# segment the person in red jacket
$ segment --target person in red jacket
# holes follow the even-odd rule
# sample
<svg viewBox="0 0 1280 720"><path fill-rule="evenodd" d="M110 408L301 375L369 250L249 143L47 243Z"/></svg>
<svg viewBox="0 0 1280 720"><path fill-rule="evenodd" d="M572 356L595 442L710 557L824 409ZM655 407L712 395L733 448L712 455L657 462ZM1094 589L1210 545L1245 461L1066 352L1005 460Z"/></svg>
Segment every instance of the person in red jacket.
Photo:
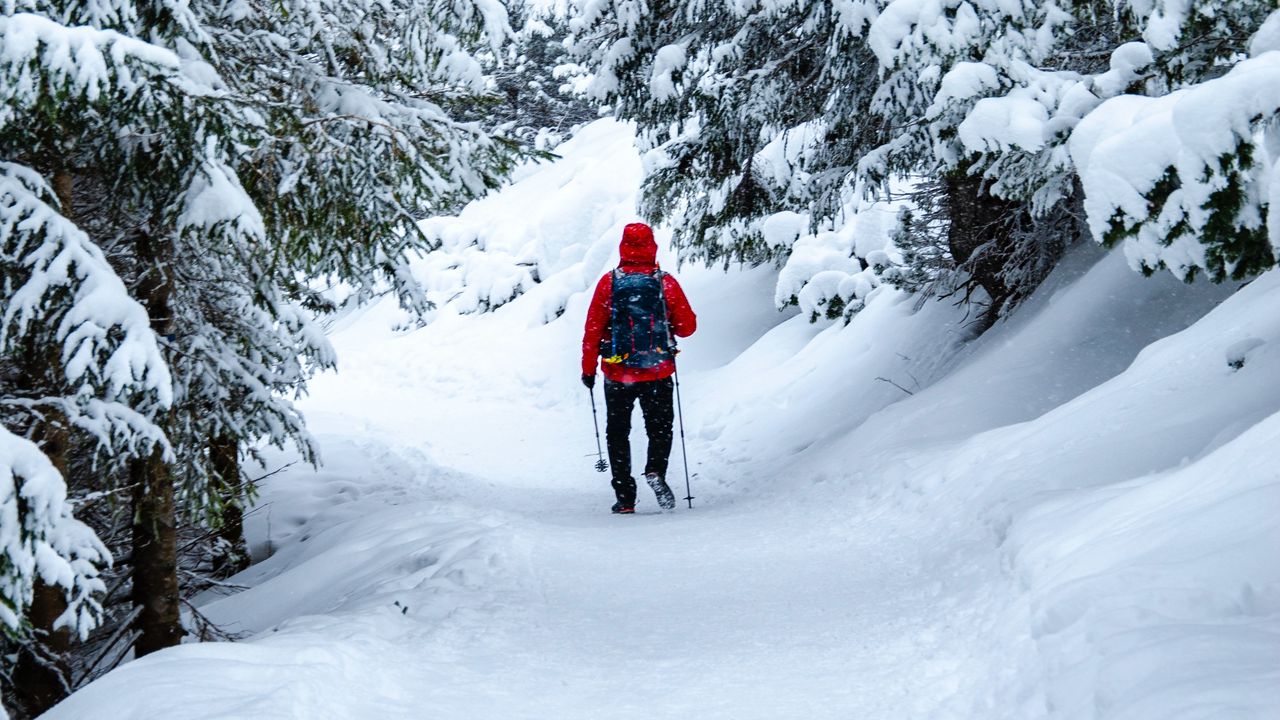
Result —
<svg viewBox="0 0 1280 720"><path fill-rule="evenodd" d="M598 359L605 378L606 434L616 500L613 513L634 513L637 485L631 474L630 432L633 407L639 401L649 442L644 476L663 509L673 509L676 500L665 480L673 439L673 375L675 371L675 337L689 337L696 329L696 317L682 289L674 277L660 270L656 262L657 247L650 227L640 222L625 226L621 242L619 267L599 279L587 314L582 346L582 383L593 389Z"/></svg>

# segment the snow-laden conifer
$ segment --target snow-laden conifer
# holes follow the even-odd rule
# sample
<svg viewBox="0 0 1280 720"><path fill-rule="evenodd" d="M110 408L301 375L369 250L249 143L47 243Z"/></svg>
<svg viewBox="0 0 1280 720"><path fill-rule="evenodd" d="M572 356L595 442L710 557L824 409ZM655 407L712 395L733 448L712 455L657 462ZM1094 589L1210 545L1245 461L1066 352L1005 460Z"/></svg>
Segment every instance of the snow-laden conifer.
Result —
<svg viewBox="0 0 1280 720"><path fill-rule="evenodd" d="M1171 158L1184 143L1149 126L1112 144L1114 164L1146 178L1130 183L1132 216L1118 209L1114 183L1097 178L1105 159L1088 174L1081 166L1104 134L1118 135L1129 122L1121 117L1157 115L1174 100L1162 99L1173 90L1218 78L1244 57L1248 41L1272 7L1262 2L961 3L952 14L905 0L894 0L872 26L868 39L886 66L914 66L923 74L940 67L940 79L923 114L939 171L983 178L984 192L1011 204L1010 212L1024 214L1031 236L1009 227L1001 259L1003 279L1013 270L1033 281L1044 275L1025 263L1055 249L1044 242L1058 236L1056 224L1073 235L1079 231L1069 218L1088 206L1095 237L1106 242L1143 235L1129 246L1136 265L1149 270L1162 264L1162 251L1179 274L1188 278L1196 267L1206 268L1215 279L1244 276L1271 265L1270 251L1260 244L1256 195L1266 171L1253 167L1253 140L1222 138L1196 162L1187 158L1180 169L1187 191L1166 199L1181 182ZM1275 107L1246 107L1224 96L1246 84L1234 79L1212 95L1224 112L1210 120L1202 113L1192 122L1233 129L1236 136L1249 139L1275 113ZM1011 290L1036 284L1014 278ZM1183 115L1195 115L1191 102L1184 103ZM1227 116L1251 112L1249 121ZM1188 215L1216 218L1182 221ZM899 115L910 105L898 103Z"/></svg>
<svg viewBox="0 0 1280 720"><path fill-rule="evenodd" d="M166 442L150 415L171 401L170 377L145 313L88 237L58 212L54 194L35 171L12 163L0 163L0 252L4 265L5 308L0 333L0 356L20 363L34 356L46 363L53 386L7 381L1 403L9 419L56 417L97 439L100 449L110 453L126 453ZM11 633L24 629L22 617L38 579L62 592L67 606L55 626L85 634L96 626L101 609L93 595L103 589L97 569L111 557L89 528L73 518L63 476L35 443L0 429L0 567L0 624Z"/></svg>
<svg viewBox="0 0 1280 720"><path fill-rule="evenodd" d="M93 438L104 456L168 450L154 416L172 401L170 375L145 310L134 299L99 245L67 217L65 201L33 166L44 164L57 183L67 178L51 161L74 152L74 140L64 134L113 98L146 104L149 84L159 77L166 93L183 83L177 57L161 48L110 30L67 26L41 14L15 13L0 17L0 93L0 144L5 160L0 165L0 253L3 257L3 325L0 329L0 351L7 369L3 384L5 440L5 585L6 627L16 631L37 580L58 590L66 604L54 628L86 632L96 624L97 567L110 557L89 529L72 518L62 474L66 457L45 458L36 443L13 435L13 430L44 438L55 437L73 428Z"/></svg>
<svg viewBox="0 0 1280 720"><path fill-rule="evenodd" d="M51 250L32 254L30 278L9 281L4 290L6 328L28 329L22 357L9 356L7 429L28 434L62 468L70 433L89 431L108 449L100 480L120 484L126 475L134 506L133 593L141 608L139 655L180 639L174 535L175 512L217 528L245 502L237 458L260 443L297 446L306 459L315 459L301 416L291 402L313 371L335 361L314 314L391 291L415 311L428 305L406 267L409 253L431 247L415 222L492 188L521 152L492 131L476 110L490 99L480 54L494 55L510 31L501 4L490 2L140 2L115 0L87 3L25 0L8 4L0 21L0 159L6 160L6 183L58 209L54 226L132 298L130 314L119 303L94 306L123 314L95 335L78 325L71 335L79 345L65 360L93 382L47 370L56 324L39 323L33 282L57 289L39 307L48 317L77 319L76 292L102 294L109 283L91 274L58 286L71 261ZM15 259L46 230L15 219L5 248ZM151 339L150 355L140 362L137 336ZM133 385L123 386L122 366L134 372Z"/></svg>
<svg viewBox="0 0 1280 720"><path fill-rule="evenodd" d="M482 56L494 56L511 32L503 5L487 0L364 2L297 0L284 4L243 0L209 9L207 21L218 70L257 119L252 146L235 162L246 191L258 205L276 257L271 263L349 284L361 300L381 291L381 282L389 281L404 303L421 311L427 306L405 266L407 253L430 246L414 222L421 217L449 210L493 187L518 157L517 147L483 123L481 110L498 102L489 91Z"/></svg>
<svg viewBox="0 0 1280 720"><path fill-rule="evenodd" d="M673 225L675 242L692 258L759 262L785 258L789 247L772 243L764 236L762 222L778 211L807 211L816 226L843 212L850 195L844 182L859 153L878 145L879 126L865 121L876 67L859 34L876 3L702 3L669 13L652 12L644 3L582 3L573 23L572 45L595 73L588 90L600 99L614 102L619 115L637 121L648 172L641 214Z"/></svg>
<svg viewBox="0 0 1280 720"><path fill-rule="evenodd" d="M963 290L963 298L983 304L988 323L1027 296L1051 270L1066 246L1088 234L1083 224L1085 194L1071 139L1077 127L1109 99L1129 95L1157 97L1225 74L1246 55L1251 38L1274 7L1252 0L1226 2L1008 2L1004 0L875 0L835 4L796 2L702 3L671 13L622 0L579 5L574 46L595 72L592 90L639 124L648 166L644 213L671 224L687 258L786 261L794 244L771 242L765 227L779 212L804 214L815 233L837 230L860 210L859 195L883 195L893 179L914 178L916 208L899 231L905 267L890 258L885 279L912 289ZM1239 148L1225 140L1198 170L1209 188L1192 203L1217 221L1182 226L1171 220L1150 223L1156 236L1204 247L1213 277L1248 274L1273 262L1257 242L1260 199L1268 193L1268 161L1249 139L1267 124L1271 108L1256 109L1249 128L1238 125ZM1174 181L1159 182L1168 164L1137 193L1158 208ZM1141 218L1116 219L1125 229L1104 233L1112 241L1135 230ZM794 271L780 294L799 300ZM850 256L867 269L867 258Z"/></svg>
<svg viewBox="0 0 1280 720"><path fill-rule="evenodd" d="M1203 271L1214 281L1245 279L1275 265L1280 253L1280 151L1280 11L1275 11L1252 43L1253 57L1237 62L1226 74L1183 87L1160 97L1122 96L1109 101L1084 120L1072 138L1071 151L1083 177L1090 228L1098 241L1123 244L1133 266L1147 273L1164 267L1186 280Z"/></svg>
<svg viewBox="0 0 1280 720"><path fill-rule="evenodd" d="M56 589L65 597L65 609L54 625L55 629L69 629L83 637L97 626L102 610L97 597L106 589L99 575L100 567L110 562L110 554L92 530L73 517L63 477L35 444L0 428L0 628L12 635L26 630L22 615L32 598L37 579Z"/></svg>

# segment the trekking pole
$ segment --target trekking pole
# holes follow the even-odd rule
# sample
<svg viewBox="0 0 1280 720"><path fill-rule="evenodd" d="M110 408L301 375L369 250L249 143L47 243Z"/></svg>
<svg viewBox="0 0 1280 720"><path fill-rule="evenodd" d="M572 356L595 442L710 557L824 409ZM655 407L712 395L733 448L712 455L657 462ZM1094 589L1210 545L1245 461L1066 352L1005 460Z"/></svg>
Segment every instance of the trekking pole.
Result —
<svg viewBox="0 0 1280 720"><path fill-rule="evenodd" d="M598 472L606 472L608 469L608 463L603 457L603 453L601 444L596 406L594 398L594 388L588 388L591 399L592 412L593 416L593 424L595 427L595 432L597 444L598 460L595 467Z"/></svg>
<svg viewBox="0 0 1280 720"><path fill-rule="evenodd" d="M684 471L686 482L686 499L689 509L692 509L692 499L694 499L691 493L687 454L680 389L680 385L678 375L678 367L675 365L673 356L674 379L675 384L680 436L681 442Z"/></svg>

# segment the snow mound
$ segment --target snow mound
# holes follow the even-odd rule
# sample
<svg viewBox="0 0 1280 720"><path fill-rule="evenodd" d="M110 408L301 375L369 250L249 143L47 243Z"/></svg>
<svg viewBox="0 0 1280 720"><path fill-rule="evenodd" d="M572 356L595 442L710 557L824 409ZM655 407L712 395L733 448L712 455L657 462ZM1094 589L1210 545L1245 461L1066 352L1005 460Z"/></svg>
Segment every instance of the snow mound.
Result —
<svg viewBox="0 0 1280 720"><path fill-rule="evenodd" d="M994 677L1004 654L1029 658L1005 691L1009 699L1043 694L1041 714L1053 718L1271 717L1280 706L1276 680L1280 667L1280 570L1271 551L1280 541L1280 476L1276 476L1274 442L1280 423L1280 391L1272 380L1280 370L1280 274L1270 272L1225 300L1229 288L1145 279L1129 272L1115 252L1076 275L1093 253L1081 248L1019 317L980 340L934 383L873 416L815 456L812 471L832 475L841 458L858 458L855 469L843 471L881 505L898 506L928 522L945 525L954 544L996 545L1014 573L1008 590L1023 599L990 620L1001 638L988 661Z"/></svg>
<svg viewBox="0 0 1280 720"><path fill-rule="evenodd" d="M1062 718L1271 718L1280 703L1280 567L1261 549L1280 547L1280 530L1274 515L1280 504L1280 484L1274 476L1274 449L1280 441L1280 412L1196 462L1170 472L1043 503L1025 514L1014 526L1009 544L1032 599L1034 633L1048 664L1051 704Z"/></svg>
<svg viewBox="0 0 1280 720"><path fill-rule="evenodd" d="M1063 718L1271 717L1280 704L1280 570L1269 549L1280 546L1280 478L1273 469L1280 422L1280 391L1271 380L1280 370L1280 320L1280 273L1262 276L1186 330L1149 346L1124 373L1022 429L1024 449L1059 443L1050 466L1074 468L1049 484L1070 490L1015 516L1008 547L1031 597L1034 634L1048 665L1050 703ZM1076 429L1070 441L1061 431L1068 424Z"/></svg>
<svg viewBox="0 0 1280 720"><path fill-rule="evenodd" d="M455 627L469 627L479 609L501 606L501 590L522 577L523 554L499 528L506 522L501 515L444 505L432 497L432 474L441 473L419 457L403 456L377 443L320 438L341 459L320 474L297 466L269 479L264 496L270 499L250 516L255 552L270 555L231 582L249 588L220 599L227 591L211 591L195 601L204 619L247 641L186 644L130 662L86 687L42 717L51 720L62 718L415 717L422 707L412 696L424 679L413 670L424 646L449 646Z"/></svg>
<svg viewBox="0 0 1280 720"><path fill-rule="evenodd" d="M538 283L550 283L540 298L545 322L560 315L569 296L584 289L615 252L623 225L635 221L634 208L642 172L630 125L606 118L589 124L557 149L562 159L548 163L532 163L518 172L514 184L467 206L458 216L424 219L419 226L439 247L411 264L414 276L426 287L428 299L448 312L475 313L493 310L532 290Z"/></svg>

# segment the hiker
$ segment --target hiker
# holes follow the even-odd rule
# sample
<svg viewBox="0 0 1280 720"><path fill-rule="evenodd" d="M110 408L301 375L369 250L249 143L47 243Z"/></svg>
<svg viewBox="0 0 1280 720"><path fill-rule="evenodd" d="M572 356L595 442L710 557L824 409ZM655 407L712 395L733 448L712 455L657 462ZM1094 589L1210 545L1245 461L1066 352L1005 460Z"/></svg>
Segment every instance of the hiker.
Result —
<svg viewBox="0 0 1280 720"><path fill-rule="evenodd" d="M660 270L656 262L657 247L650 227L640 222L625 226L621 242L619 266L599 279L586 319L583 341L582 382L589 389L594 388L597 356L605 378L606 436L616 501L611 510L617 514L634 513L637 485L631 474L630 432L633 407L638 400L643 415L648 442L645 479L663 510L674 509L675 498L665 479L673 438L673 379L676 348L673 336L688 337L696 330L696 317L675 277Z"/></svg>

